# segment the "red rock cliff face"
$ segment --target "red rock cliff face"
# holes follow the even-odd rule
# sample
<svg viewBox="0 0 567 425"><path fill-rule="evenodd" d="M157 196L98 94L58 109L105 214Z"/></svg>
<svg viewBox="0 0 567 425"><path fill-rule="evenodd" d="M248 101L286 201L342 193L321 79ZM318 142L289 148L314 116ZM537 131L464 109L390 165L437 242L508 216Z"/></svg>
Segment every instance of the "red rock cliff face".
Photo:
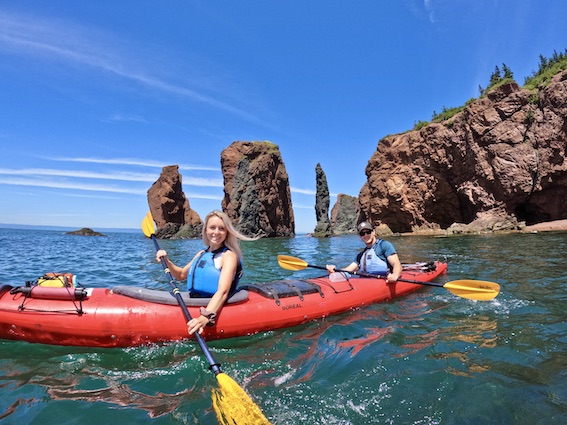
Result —
<svg viewBox="0 0 567 425"><path fill-rule="evenodd" d="M151 187L148 191L148 202L150 209L158 230L156 233L158 237L200 237L203 224L198 214L190 208L189 202L182 190L182 178L178 171L177 165L163 167L159 178Z"/></svg>
<svg viewBox="0 0 567 425"><path fill-rule="evenodd" d="M221 165L224 181L224 198L222 202L222 207L232 220L237 228L245 234L251 236L266 236L271 237L294 236L295 226L288 177L277 145L269 142L239 142L233 143L221 153Z"/></svg>
<svg viewBox="0 0 567 425"><path fill-rule="evenodd" d="M455 222L468 223L487 215L516 218L529 224L567 218L567 71L555 76L550 85L536 93L518 87L515 83L507 84L468 105L466 109L443 123L431 124L419 130L386 137L380 141L377 150L366 167L367 182L361 190L359 198L363 213L373 222L386 224L393 232L407 232L424 228L446 228Z"/></svg>

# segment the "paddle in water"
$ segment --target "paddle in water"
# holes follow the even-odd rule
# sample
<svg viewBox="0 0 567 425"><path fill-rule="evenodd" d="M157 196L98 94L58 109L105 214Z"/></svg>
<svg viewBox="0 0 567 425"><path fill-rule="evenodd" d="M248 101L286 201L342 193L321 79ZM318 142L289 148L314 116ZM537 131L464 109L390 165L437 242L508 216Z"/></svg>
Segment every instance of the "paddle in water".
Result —
<svg viewBox="0 0 567 425"><path fill-rule="evenodd" d="M213 404L218 420L221 425L232 425L236 424L249 425L272 425L244 390L230 377L222 372L219 364L214 359L202 336L197 331L193 335L196 339L218 381L219 388L213 390ZM176 284L175 279L171 274L165 263L165 259L163 257L161 261L165 271L169 278L173 293L182 311L187 322L191 320L191 316ZM157 252L160 248L155 233L155 225L151 212L148 212L142 222L142 229L145 236L152 239Z"/></svg>
<svg viewBox="0 0 567 425"><path fill-rule="evenodd" d="M473 280L458 280L445 283L429 282L425 282L414 280L400 278L399 281L429 286L442 287L448 290L452 293L460 297L474 300L485 301L495 298L500 293L500 287L497 283L485 281ZM278 263L282 268L295 271L302 270L308 267L319 269L326 270L326 267L308 264L307 262L295 257L283 255L278 255ZM367 277L385 279L386 276L356 272L352 274ZM349 272L345 270L336 269L337 272Z"/></svg>

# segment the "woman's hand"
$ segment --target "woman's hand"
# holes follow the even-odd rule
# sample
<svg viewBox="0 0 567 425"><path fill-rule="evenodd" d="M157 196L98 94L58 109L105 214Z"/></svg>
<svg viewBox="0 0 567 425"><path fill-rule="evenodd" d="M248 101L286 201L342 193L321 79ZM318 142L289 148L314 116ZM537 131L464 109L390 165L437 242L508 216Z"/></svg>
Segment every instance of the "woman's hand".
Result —
<svg viewBox="0 0 567 425"><path fill-rule="evenodd" d="M156 252L156 260L157 262L161 262L161 259L167 256L167 252L165 250L161 249Z"/></svg>
<svg viewBox="0 0 567 425"><path fill-rule="evenodd" d="M203 333L205 326L209 323L209 319L202 315L201 316L191 319L188 323L187 321L187 326L189 335L193 335L197 330L201 335Z"/></svg>
<svg viewBox="0 0 567 425"><path fill-rule="evenodd" d="M334 265L329 265L331 264L327 265L326 264L326 268L329 273L332 273L336 271L336 266Z"/></svg>

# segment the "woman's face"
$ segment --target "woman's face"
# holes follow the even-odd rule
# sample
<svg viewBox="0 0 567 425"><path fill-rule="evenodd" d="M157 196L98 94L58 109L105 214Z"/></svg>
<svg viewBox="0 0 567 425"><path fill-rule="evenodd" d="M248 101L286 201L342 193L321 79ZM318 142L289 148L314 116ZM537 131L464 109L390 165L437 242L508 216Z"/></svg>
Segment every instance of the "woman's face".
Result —
<svg viewBox="0 0 567 425"><path fill-rule="evenodd" d="M220 247L224 242L226 238L227 234L227 230L222 219L216 216L211 216L208 220L206 224L206 235L209 241L211 247Z"/></svg>

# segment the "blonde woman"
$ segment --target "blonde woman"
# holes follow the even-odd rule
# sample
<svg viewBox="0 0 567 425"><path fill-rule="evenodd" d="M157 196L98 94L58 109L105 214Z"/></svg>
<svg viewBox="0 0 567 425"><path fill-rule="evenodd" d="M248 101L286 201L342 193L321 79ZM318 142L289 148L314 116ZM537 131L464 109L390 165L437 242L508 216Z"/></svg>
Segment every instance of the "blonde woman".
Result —
<svg viewBox="0 0 567 425"><path fill-rule="evenodd" d="M183 267L177 266L168 258L166 250L158 250L155 257L159 263L163 257L173 277L178 280L187 280L188 289L193 296L211 298L206 308L201 307L200 316L191 319L188 323L188 329L190 336L195 332L202 333L205 326L211 326L215 324L216 318L228 298L235 290L242 273L242 253L238 240L256 240L245 236L235 229L228 215L223 212L215 210L206 215L202 233L203 243L207 248L197 253L191 261Z"/></svg>

